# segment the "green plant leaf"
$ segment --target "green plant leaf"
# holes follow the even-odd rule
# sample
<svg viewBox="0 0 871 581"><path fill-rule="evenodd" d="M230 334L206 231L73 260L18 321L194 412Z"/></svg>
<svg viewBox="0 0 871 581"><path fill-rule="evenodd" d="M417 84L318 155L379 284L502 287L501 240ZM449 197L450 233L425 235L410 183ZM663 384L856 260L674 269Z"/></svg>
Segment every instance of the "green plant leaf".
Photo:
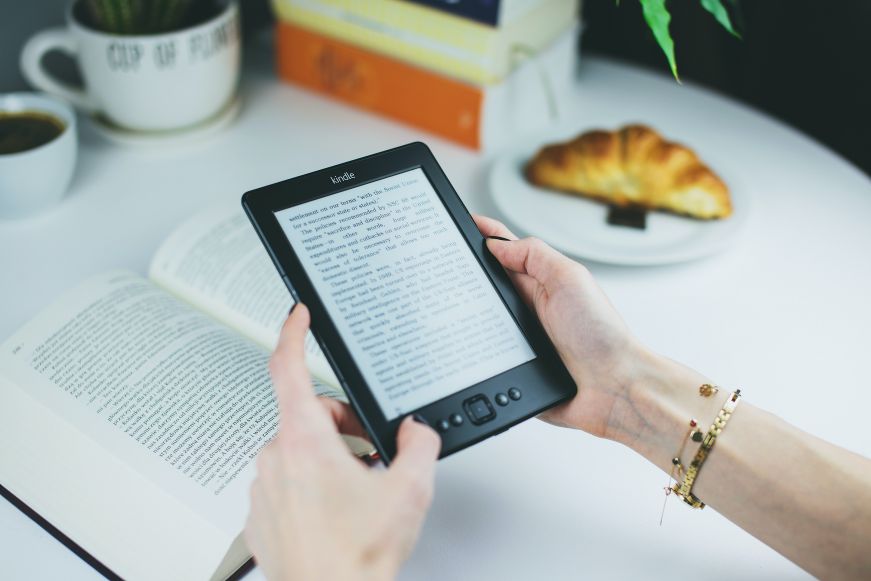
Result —
<svg viewBox="0 0 871 581"><path fill-rule="evenodd" d="M739 33L734 29L728 12L720 0L699 0L704 9L711 13L718 22L729 32L734 36L740 39L741 37Z"/></svg>
<svg viewBox="0 0 871 581"><path fill-rule="evenodd" d="M669 31L669 27L671 16L666 7L665 0L639 0L642 7L644 17L656 40L666 57L672 73L675 79L679 81L677 70L674 48L674 44Z"/></svg>

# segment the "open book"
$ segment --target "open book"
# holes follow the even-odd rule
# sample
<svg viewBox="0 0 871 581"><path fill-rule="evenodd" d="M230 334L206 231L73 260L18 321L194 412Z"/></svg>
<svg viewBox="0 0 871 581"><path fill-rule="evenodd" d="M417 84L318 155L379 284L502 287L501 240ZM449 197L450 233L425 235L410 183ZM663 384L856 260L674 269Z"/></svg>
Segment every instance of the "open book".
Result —
<svg viewBox="0 0 871 581"><path fill-rule="evenodd" d="M248 489L254 475L253 459L277 429L277 412L267 368L267 360L292 301L240 206L214 208L186 222L169 237L154 256L148 279L124 270L102 274L69 291L0 346L0 484L114 573L128 579L224 579L245 563L250 556L240 535L248 512ZM307 361L318 393L333 398L345 398L326 360L310 334L307 343ZM369 445L358 439L348 439L354 453L365 454Z"/></svg>

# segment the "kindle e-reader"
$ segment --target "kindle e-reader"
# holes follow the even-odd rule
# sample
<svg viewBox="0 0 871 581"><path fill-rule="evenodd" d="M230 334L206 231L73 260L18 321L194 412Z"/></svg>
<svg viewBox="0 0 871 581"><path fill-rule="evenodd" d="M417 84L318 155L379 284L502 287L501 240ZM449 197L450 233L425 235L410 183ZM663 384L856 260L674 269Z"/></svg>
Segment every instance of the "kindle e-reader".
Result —
<svg viewBox="0 0 871 581"><path fill-rule="evenodd" d="M408 414L419 414L442 435L442 457L485 439L575 395L576 387L534 314L524 304L501 265L490 254L472 218L428 148L423 143L413 143L246 192L241 202L293 298L306 304L311 311L311 329L377 450L388 463L394 457L397 426Z"/></svg>

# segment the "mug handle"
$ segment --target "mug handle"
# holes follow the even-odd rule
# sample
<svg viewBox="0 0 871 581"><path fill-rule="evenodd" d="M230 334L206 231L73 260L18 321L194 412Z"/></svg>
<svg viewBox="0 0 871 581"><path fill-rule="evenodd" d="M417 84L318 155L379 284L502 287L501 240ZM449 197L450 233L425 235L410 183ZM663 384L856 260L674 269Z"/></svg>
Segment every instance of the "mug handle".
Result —
<svg viewBox="0 0 871 581"><path fill-rule="evenodd" d="M94 100L82 89L56 79L44 68L42 61L45 54L52 50L59 50L73 57L78 56L78 46L72 34L66 28L53 28L38 33L27 41L21 54L20 65L23 75L30 84L43 91L54 94L69 101L76 107L89 113L97 113L98 107Z"/></svg>

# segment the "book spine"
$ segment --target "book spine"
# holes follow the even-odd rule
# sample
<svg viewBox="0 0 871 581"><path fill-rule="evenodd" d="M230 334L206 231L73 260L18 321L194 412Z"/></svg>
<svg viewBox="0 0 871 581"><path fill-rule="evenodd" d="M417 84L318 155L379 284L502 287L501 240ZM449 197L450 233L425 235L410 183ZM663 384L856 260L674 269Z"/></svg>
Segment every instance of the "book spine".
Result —
<svg viewBox="0 0 871 581"><path fill-rule="evenodd" d="M319 32L410 63L432 69L465 81L486 85L500 82L521 62L516 53L521 50L527 55L545 49L577 19L579 0L525 0L513 6L525 9L523 17L505 26L494 28L401 0L272 0L278 17Z"/></svg>
<svg viewBox="0 0 871 581"><path fill-rule="evenodd" d="M457 2L448 0L405 0L405 1L426 6L475 21L490 26L498 26L500 22L500 9L504 1L496 0L461 0Z"/></svg>
<svg viewBox="0 0 871 581"><path fill-rule="evenodd" d="M483 118L484 90L479 88L321 34L285 20L278 20L276 34L276 43L278 74L282 78L347 103L411 125L475 149L481 148L481 126Z"/></svg>
<svg viewBox="0 0 871 581"><path fill-rule="evenodd" d="M489 52L432 39L401 28L392 28L370 19L350 18L347 13L333 10L323 5L312 11L303 5L316 5L312 0L291 0L292 8L281 14L280 19L348 43L448 75L457 79L480 84L491 84L508 75L508 58L497 58L500 54L494 45Z"/></svg>
<svg viewBox="0 0 871 581"><path fill-rule="evenodd" d="M473 54L484 55L492 51L501 31L492 27L434 9L418 5L402 0L271 0L278 18L289 19L294 10L301 9L316 13L320 16L352 22L375 29L384 28L404 31L415 36L427 38L440 43L453 46Z"/></svg>

